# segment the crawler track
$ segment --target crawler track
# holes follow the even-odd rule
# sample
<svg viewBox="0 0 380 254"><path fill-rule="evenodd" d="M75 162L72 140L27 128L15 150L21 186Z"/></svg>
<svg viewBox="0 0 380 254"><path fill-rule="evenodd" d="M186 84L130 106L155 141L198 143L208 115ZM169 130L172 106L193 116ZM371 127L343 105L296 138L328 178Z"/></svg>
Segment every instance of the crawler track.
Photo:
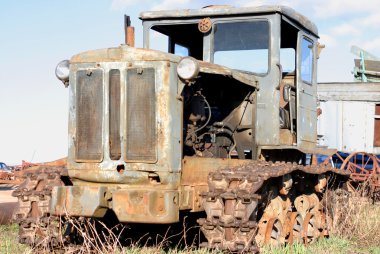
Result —
<svg viewBox="0 0 380 254"><path fill-rule="evenodd" d="M207 217L198 220L202 230L208 241L203 246L234 252L256 252L261 247L267 244L276 245L287 242L300 241L308 243L317 237L328 234L327 230L326 215L321 201L329 178L333 176L341 176L345 178L349 176L349 172L325 166L304 166L288 163L253 162L245 166L221 169L209 174L208 181L209 191L202 194L203 202Z"/></svg>
<svg viewBox="0 0 380 254"><path fill-rule="evenodd" d="M298 241L308 243L317 238L328 234L327 217L323 203L324 193L327 187L338 187L343 180L335 180L338 178L347 179L350 172L325 166L303 166L295 164L285 163L253 162L242 167L226 168L211 172L208 177L209 191L202 193L203 203L207 218L198 219L201 229L208 241L202 246L233 252L256 252L265 244L276 245ZM52 187L63 185L62 178L66 171L65 167L41 166L25 174L25 181L14 191L13 196L18 197L19 207L15 213L15 219L19 226L19 241L25 244L53 248L59 247L63 244L61 222L49 213L49 205L51 198Z"/></svg>
<svg viewBox="0 0 380 254"><path fill-rule="evenodd" d="M54 186L59 186L63 185L61 177L66 174L66 168L62 166L40 166L30 170L24 174L24 182L11 194L18 198L18 207L15 212L14 217L15 221L19 224L19 242L25 244L32 246L48 246L52 247L60 245L60 224L57 218L49 214L49 205L51 198L51 193Z"/></svg>

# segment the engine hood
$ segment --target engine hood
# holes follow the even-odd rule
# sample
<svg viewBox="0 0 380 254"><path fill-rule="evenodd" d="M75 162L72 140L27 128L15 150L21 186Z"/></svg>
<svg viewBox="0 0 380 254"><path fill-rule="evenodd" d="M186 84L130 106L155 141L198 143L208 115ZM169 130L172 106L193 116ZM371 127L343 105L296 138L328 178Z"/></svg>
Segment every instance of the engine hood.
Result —
<svg viewBox="0 0 380 254"><path fill-rule="evenodd" d="M71 64L102 62L123 62L146 61L166 61L174 63L178 63L183 57L155 50L138 48L130 47L126 45L122 45L118 47L93 50L84 52L73 56L70 61ZM221 75L235 79L250 86L258 87L257 80L254 75L231 69L227 67L207 62L197 60L200 68L200 73L205 73L217 75Z"/></svg>

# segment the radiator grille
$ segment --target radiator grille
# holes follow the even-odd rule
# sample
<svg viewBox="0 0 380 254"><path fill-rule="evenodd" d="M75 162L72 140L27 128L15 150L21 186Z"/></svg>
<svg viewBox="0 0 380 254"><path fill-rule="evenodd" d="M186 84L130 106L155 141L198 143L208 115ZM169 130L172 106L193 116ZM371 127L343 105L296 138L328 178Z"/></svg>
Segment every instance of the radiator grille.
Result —
<svg viewBox="0 0 380 254"><path fill-rule="evenodd" d="M126 156L128 161L156 161L156 136L155 103L155 72L153 68L135 68L127 70L127 119Z"/></svg>
<svg viewBox="0 0 380 254"><path fill-rule="evenodd" d="M102 151L102 123L103 101L103 70L80 70L77 72L76 97L76 161L101 161L103 156Z"/></svg>
<svg viewBox="0 0 380 254"><path fill-rule="evenodd" d="M120 94L121 96L120 89L120 71L116 69L112 69L109 73L109 87L110 91L109 96L109 137L110 153L110 157L112 160L116 160L120 159L121 155L120 127Z"/></svg>

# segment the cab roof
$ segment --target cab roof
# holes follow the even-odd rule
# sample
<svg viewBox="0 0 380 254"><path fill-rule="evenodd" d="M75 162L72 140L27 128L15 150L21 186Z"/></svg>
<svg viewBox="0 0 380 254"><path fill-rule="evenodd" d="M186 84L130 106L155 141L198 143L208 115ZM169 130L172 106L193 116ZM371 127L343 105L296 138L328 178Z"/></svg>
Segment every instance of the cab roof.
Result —
<svg viewBox="0 0 380 254"><path fill-rule="evenodd" d="M285 16L294 21L310 32L317 36L318 36L318 30L315 24L306 17L291 8L286 6L276 5L268 5L252 7L237 8L235 7L223 5L224 6L208 6L201 9L193 9L173 10L151 11L144 12L140 13L140 19L144 21L147 20L179 19L183 19L200 17L214 17L233 16L266 14L279 13Z"/></svg>

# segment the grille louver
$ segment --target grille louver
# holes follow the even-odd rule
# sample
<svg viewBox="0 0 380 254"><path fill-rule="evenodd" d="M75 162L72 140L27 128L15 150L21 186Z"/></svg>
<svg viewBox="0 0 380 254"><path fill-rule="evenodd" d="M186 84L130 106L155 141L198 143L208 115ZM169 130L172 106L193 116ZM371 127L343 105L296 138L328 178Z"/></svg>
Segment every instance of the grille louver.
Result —
<svg viewBox="0 0 380 254"><path fill-rule="evenodd" d="M77 80L76 91L76 161L101 161L103 157L102 134L103 97L103 71L98 69L94 70L79 70L76 76Z"/></svg>
<svg viewBox="0 0 380 254"><path fill-rule="evenodd" d="M128 161L148 161L152 162L156 161L156 138L155 89L155 72L153 68L134 68L132 69L128 69L127 74L127 120L126 155Z"/></svg>

